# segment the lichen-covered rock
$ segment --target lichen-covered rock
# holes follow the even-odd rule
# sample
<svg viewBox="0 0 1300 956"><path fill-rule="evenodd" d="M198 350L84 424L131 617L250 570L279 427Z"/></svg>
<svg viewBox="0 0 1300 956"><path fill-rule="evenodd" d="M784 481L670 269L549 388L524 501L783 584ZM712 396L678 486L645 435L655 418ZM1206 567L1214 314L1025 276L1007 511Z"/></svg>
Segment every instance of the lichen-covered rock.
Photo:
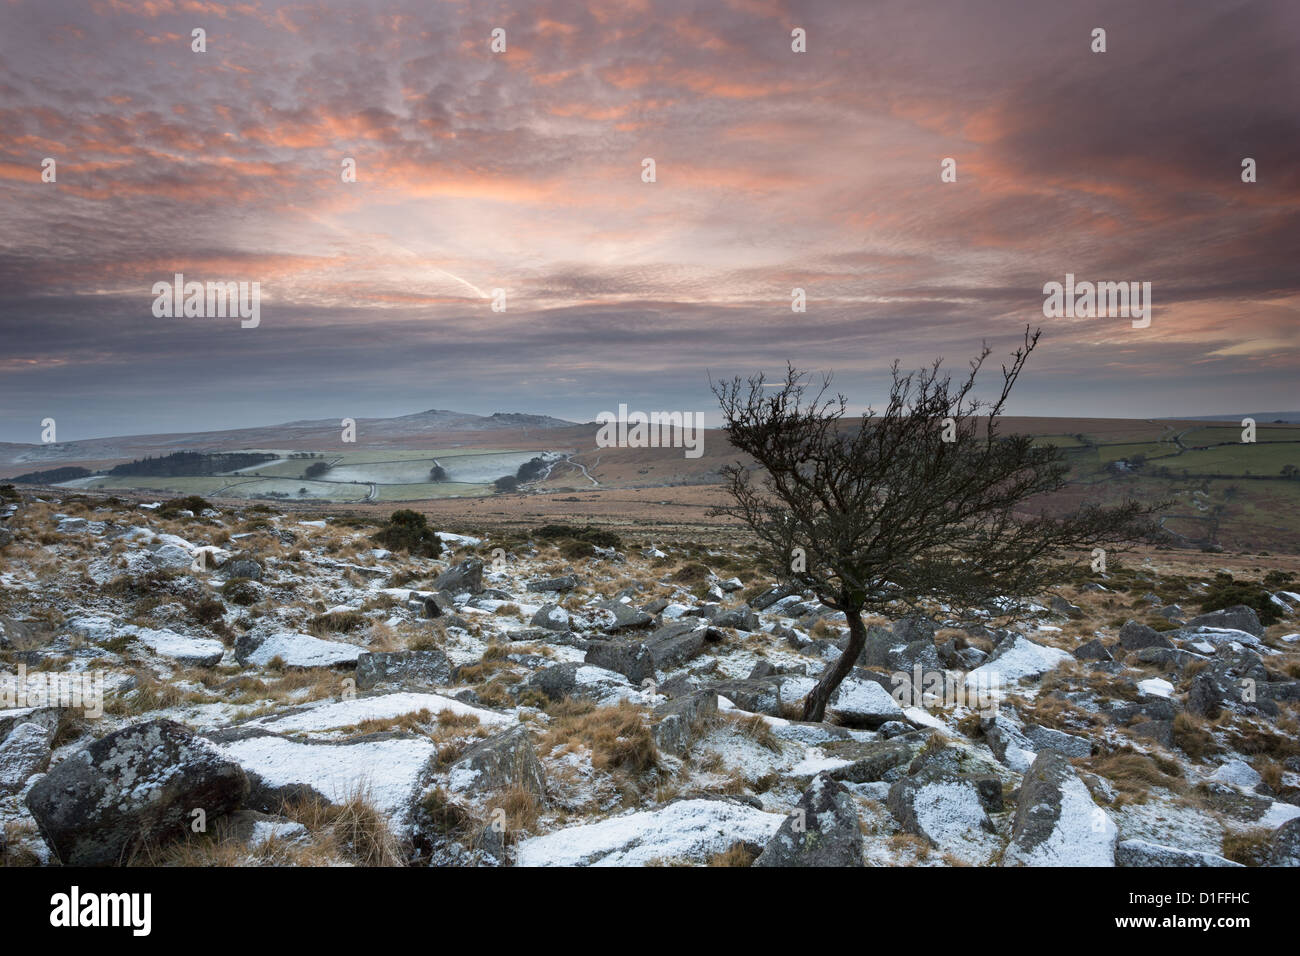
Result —
<svg viewBox="0 0 1300 956"><path fill-rule="evenodd" d="M19 792L33 775L44 771L49 766L51 731L40 724L28 722L16 725L0 743L0 796Z"/></svg>
<svg viewBox="0 0 1300 956"><path fill-rule="evenodd" d="M574 697L603 703L631 696L638 691L624 675L601 666L579 662L563 662L536 671L516 687L518 693L537 691L552 700Z"/></svg>
<svg viewBox="0 0 1300 956"><path fill-rule="evenodd" d="M752 865L763 867L863 867L863 842L855 801L843 785L825 774L818 774L798 801L795 811L783 823Z"/></svg>
<svg viewBox="0 0 1300 956"><path fill-rule="evenodd" d="M239 807L249 791L249 781L240 766L222 754L216 746L170 720L153 720L112 733L64 760L33 787L25 801L47 842L65 865L105 865L121 862L140 841L162 841L186 834L194 811L201 810L209 822Z"/></svg>
<svg viewBox="0 0 1300 956"><path fill-rule="evenodd" d="M0 709L0 741L3 741L12 730L24 723L35 723L45 728L52 734L56 731L62 718L63 708L56 706L32 706L19 708Z"/></svg>
<svg viewBox="0 0 1300 956"><path fill-rule="evenodd" d="M657 707L654 713L659 719L652 732L657 746L662 750L679 755L686 750L693 729L710 716L718 714L718 694L711 690L700 690L669 701Z"/></svg>
<svg viewBox="0 0 1300 956"><path fill-rule="evenodd" d="M1172 642L1154 629L1137 621L1130 620L1120 629L1119 640L1122 647L1127 650L1134 651L1149 647L1174 648Z"/></svg>
<svg viewBox="0 0 1300 956"><path fill-rule="evenodd" d="M437 756L437 748L428 738L379 733L338 741L288 738L259 727L246 726L216 731L209 735L227 758L236 762L247 775L251 789L244 806L268 813L277 813L286 802L305 800L337 805L361 796L399 825L407 819L416 795L431 773Z"/></svg>
<svg viewBox="0 0 1300 956"><path fill-rule="evenodd" d="M1063 755L1051 750L1040 753L1024 776L1013 824L1011 842L1004 853L1002 863L1006 866L1079 866L1110 867L1115 865L1115 848L1118 832L1112 820L1093 800L1088 790Z"/></svg>
<svg viewBox="0 0 1300 956"><path fill-rule="evenodd" d="M471 747L448 770L448 787L454 791L484 794L517 786L543 799L546 793L545 774L525 727L519 725L489 737Z"/></svg>
<svg viewBox="0 0 1300 956"><path fill-rule="evenodd" d="M248 558L238 558L227 563L222 570L229 579L241 578L259 582L263 576L262 566L256 561Z"/></svg>
<svg viewBox="0 0 1300 956"><path fill-rule="evenodd" d="M716 628L699 626L692 622L666 624L645 639L645 645L652 655L655 667L660 670L669 670L680 666L701 653L707 643L715 643L722 639L722 634Z"/></svg>
<svg viewBox="0 0 1300 956"><path fill-rule="evenodd" d="M562 607L553 603L549 603L542 606L535 612L530 621L530 626L553 631L569 631L570 619L568 612Z"/></svg>
<svg viewBox="0 0 1300 956"><path fill-rule="evenodd" d="M831 695L826 712L846 726L861 727L877 727L885 722L902 716L903 709L891 694L879 681L871 679L866 672L856 671L850 673Z"/></svg>
<svg viewBox="0 0 1300 956"><path fill-rule="evenodd" d="M655 676L655 661L650 651L644 644L634 641L613 640L591 642L584 658L585 663L622 674L630 681L637 684L647 679L653 680Z"/></svg>
<svg viewBox="0 0 1300 956"><path fill-rule="evenodd" d="M783 822L781 816L732 799L681 799L651 810L629 812L591 823L575 825L522 841L517 848L517 866L643 866L655 862L707 862L710 857L738 845L762 847Z"/></svg>
<svg viewBox="0 0 1300 956"><path fill-rule="evenodd" d="M529 592L539 593L552 592L563 592L572 591L580 585L580 579L574 575L566 575L558 577L538 579L528 582L526 587Z"/></svg>
<svg viewBox="0 0 1300 956"><path fill-rule="evenodd" d="M787 678L782 675L772 675L767 677L755 679L735 679L712 683L707 688L714 691L721 697L725 697L741 710L780 717L782 708L781 687Z"/></svg>
<svg viewBox="0 0 1300 956"><path fill-rule="evenodd" d="M341 642L322 640L309 635L285 630L274 630L274 622L268 622L269 627L256 627L237 638L234 650L236 658L243 665L266 666L276 661L289 668L338 667L347 668L355 666L363 649L358 646Z"/></svg>
<svg viewBox="0 0 1300 956"><path fill-rule="evenodd" d="M437 649L389 652L373 652L360 654L357 659L356 680L358 689L367 690L382 685L431 688L443 687L451 683L451 665L445 653Z"/></svg>
<svg viewBox="0 0 1300 956"><path fill-rule="evenodd" d="M472 558L458 564L444 572L434 581L435 590L445 590L454 595L465 593L478 594L485 590L482 581L483 563L480 559Z"/></svg>
<svg viewBox="0 0 1300 956"><path fill-rule="evenodd" d="M904 830L924 837L939 850L971 864L986 864L1002 846L987 812L1001 810L1001 784L994 775L956 773L939 763L933 763L896 782L889 789L886 804Z"/></svg>
<svg viewBox="0 0 1300 956"><path fill-rule="evenodd" d="M1254 608L1244 605L1237 605L1225 609L1213 611L1197 616L1187 622L1189 627L1227 628L1244 631L1256 637L1262 636L1265 631Z"/></svg>
<svg viewBox="0 0 1300 956"><path fill-rule="evenodd" d="M1300 867L1300 816L1284 824L1275 831L1272 841L1269 861L1271 866L1280 867Z"/></svg>
<svg viewBox="0 0 1300 956"><path fill-rule="evenodd" d="M1036 752L1051 749L1071 758L1091 756L1092 744L1086 738L1050 728L1039 726L1031 726L1026 729L1025 734Z"/></svg>
<svg viewBox="0 0 1300 956"><path fill-rule="evenodd" d="M714 627L729 627L738 630L753 632L759 630L761 623L757 614L747 604L724 611L713 618Z"/></svg>
<svg viewBox="0 0 1300 956"><path fill-rule="evenodd" d="M608 633L613 633L623 630L645 627L653 623L654 619L651 613L637 608L631 604L620 600L612 600L596 604L597 610L604 612L603 630Z"/></svg>
<svg viewBox="0 0 1300 956"><path fill-rule="evenodd" d="M194 638L165 629L156 629L130 626L122 630L121 634L139 641L156 654L172 659L183 665L206 667L214 666L221 661L226 649L220 641L207 638Z"/></svg>
<svg viewBox="0 0 1300 956"><path fill-rule="evenodd" d="M835 756L851 761L828 772L836 779L852 783L865 783L883 781L891 782L904 776L907 769L933 733L932 729L908 732L885 740L869 742L849 742L835 751Z"/></svg>
<svg viewBox="0 0 1300 956"><path fill-rule="evenodd" d="M1239 867L1243 865L1214 854L1160 845L1137 839L1120 841L1116 848L1116 864L1121 867Z"/></svg>
<svg viewBox="0 0 1300 956"><path fill-rule="evenodd" d="M1074 649L1073 654L1078 660L1093 661L1110 661L1114 658L1099 638L1095 638Z"/></svg>

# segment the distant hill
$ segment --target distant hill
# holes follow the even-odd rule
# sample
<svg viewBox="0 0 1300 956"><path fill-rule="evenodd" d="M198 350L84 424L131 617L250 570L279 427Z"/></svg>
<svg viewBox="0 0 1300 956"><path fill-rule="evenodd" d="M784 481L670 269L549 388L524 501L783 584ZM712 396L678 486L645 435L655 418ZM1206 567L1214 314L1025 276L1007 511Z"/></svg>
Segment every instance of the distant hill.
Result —
<svg viewBox="0 0 1300 956"><path fill-rule="evenodd" d="M542 415L496 412L489 416L483 416L443 409L432 409L424 411L390 418L357 419L359 430L364 427L368 434L409 437L413 434L430 429L441 431L477 431L526 428L539 429L572 428L576 423ZM331 429L336 431L339 427L337 419L292 421L279 426L270 426L274 430Z"/></svg>
<svg viewBox="0 0 1300 956"><path fill-rule="evenodd" d="M339 418L291 421L283 424L193 433L168 433L107 437L47 444L0 443L0 477L30 471L32 465L58 466L72 464L107 466L137 458L164 455L179 451L212 452L239 449L328 449L350 447L398 447L453 439L458 443L474 443L474 436L481 435L485 443L505 444L518 443L543 430L553 435L566 429L584 429L575 423L548 416L514 412L497 412L487 416L442 409L434 409L390 418L356 418L357 444L346 447L341 441L342 427Z"/></svg>
<svg viewBox="0 0 1300 956"><path fill-rule="evenodd" d="M1162 421L1230 421L1239 422L1243 419L1249 417L1257 423L1277 423L1300 424L1300 411L1291 411L1289 412L1253 412L1229 415L1218 415L1192 416L1158 419Z"/></svg>

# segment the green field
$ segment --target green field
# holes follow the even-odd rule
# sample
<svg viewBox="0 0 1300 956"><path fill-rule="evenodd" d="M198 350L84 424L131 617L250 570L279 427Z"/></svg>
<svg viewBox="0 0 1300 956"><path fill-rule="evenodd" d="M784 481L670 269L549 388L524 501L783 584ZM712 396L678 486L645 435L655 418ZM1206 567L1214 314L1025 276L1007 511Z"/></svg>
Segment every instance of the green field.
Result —
<svg viewBox="0 0 1300 956"><path fill-rule="evenodd" d="M1188 447L1227 443L1240 443L1243 429L1238 425L1229 426L1211 426L1191 428L1182 432L1182 444ZM1300 442L1300 427L1285 425L1272 425L1257 423L1256 434L1257 443L1284 442Z"/></svg>
<svg viewBox="0 0 1300 956"><path fill-rule="evenodd" d="M491 485L446 482L444 483L426 483L379 485L377 489L379 501L415 501L433 498L486 496L492 493Z"/></svg>
<svg viewBox="0 0 1300 956"><path fill-rule="evenodd" d="M1279 476L1282 468L1289 464L1300 468L1300 443L1240 444L1216 446L1203 450L1191 450L1158 462L1178 473L1185 470L1192 475L1240 476L1250 475L1274 477Z"/></svg>

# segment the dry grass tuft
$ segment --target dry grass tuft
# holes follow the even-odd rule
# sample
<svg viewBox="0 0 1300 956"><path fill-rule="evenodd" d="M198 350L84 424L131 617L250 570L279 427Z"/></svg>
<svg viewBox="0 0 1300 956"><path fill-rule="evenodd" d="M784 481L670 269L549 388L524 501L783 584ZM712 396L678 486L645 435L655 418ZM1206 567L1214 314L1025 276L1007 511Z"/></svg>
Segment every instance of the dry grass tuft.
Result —
<svg viewBox="0 0 1300 956"><path fill-rule="evenodd" d="M650 771L659 767L659 755L650 729L642 712L626 701L612 707L597 707L589 702L568 699L552 705L550 711L552 722L541 742L542 752L548 754L558 749L562 752L571 752L575 745L584 745L591 753L592 765L598 770L621 770L634 774Z"/></svg>
<svg viewBox="0 0 1300 956"><path fill-rule="evenodd" d="M737 843L727 850L712 856L707 863L709 867L750 867L758 855L752 848L748 847L743 843Z"/></svg>
<svg viewBox="0 0 1300 956"><path fill-rule="evenodd" d="M288 818L304 824L322 851L360 866L404 866L404 858L397 840L389 827L386 816L376 808L367 787L360 786L343 801L331 804L318 798L287 803L282 812Z"/></svg>

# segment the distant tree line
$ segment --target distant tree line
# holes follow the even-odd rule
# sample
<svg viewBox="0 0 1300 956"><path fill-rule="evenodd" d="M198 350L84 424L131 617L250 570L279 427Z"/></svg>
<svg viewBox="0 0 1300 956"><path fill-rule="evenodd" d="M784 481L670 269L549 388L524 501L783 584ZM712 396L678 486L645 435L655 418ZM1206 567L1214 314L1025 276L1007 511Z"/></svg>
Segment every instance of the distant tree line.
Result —
<svg viewBox="0 0 1300 956"><path fill-rule="evenodd" d="M133 476L168 477L212 475L254 466L275 460L277 456L271 454L246 452L212 453L183 451L156 458L152 456L118 465L107 471L109 476Z"/></svg>
<svg viewBox="0 0 1300 956"><path fill-rule="evenodd" d="M59 468L28 473L14 477L12 481L16 483L50 485L92 476L94 472L82 467L69 466Z"/></svg>
<svg viewBox="0 0 1300 956"><path fill-rule="evenodd" d="M519 482L526 482L535 480L544 476L548 470L548 463L546 458L536 457L520 465L515 476Z"/></svg>

